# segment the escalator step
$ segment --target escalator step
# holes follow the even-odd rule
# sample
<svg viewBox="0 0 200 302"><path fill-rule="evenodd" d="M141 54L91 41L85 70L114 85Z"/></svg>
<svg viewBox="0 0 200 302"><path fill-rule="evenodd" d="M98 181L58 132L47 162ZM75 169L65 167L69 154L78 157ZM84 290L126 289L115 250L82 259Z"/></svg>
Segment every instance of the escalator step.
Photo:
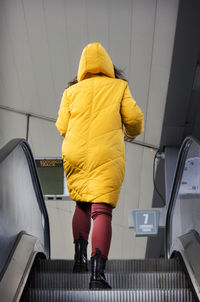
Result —
<svg viewBox="0 0 200 302"><path fill-rule="evenodd" d="M116 273L115 274L107 273L106 276L108 282L112 287L114 289L169 289L184 288L188 288L188 284L184 274L180 272L167 273L163 273ZM66 289L70 290L81 289L88 289L89 282L90 278L90 274L79 274L57 273L52 274L48 273L35 273L32 280L31 285L32 288L55 289Z"/></svg>
<svg viewBox="0 0 200 302"><path fill-rule="evenodd" d="M124 291L120 290L102 291L78 291L46 290L30 290L27 294L24 301L29 302L79 302L77 301L86 302L119 302L123 301L130 302L158 302L175 301L180 302L192 302L194 301L190 290L186 289L181 289L177 290L132 290Z"/></svg>
<svg viewBox="0 0 200 302"><path fill-rule="evenodd" d="M168 260L162 259L135 260L109 260L106 265L106 272L152 272L159 271L164 272L182 271L182 267L180 263L177 259L172 259ZM43 272L72 272L74 261L72 260L39 260L37 264L37 270ZM90 267L90 262L88 262L88 267Z"/></svg>

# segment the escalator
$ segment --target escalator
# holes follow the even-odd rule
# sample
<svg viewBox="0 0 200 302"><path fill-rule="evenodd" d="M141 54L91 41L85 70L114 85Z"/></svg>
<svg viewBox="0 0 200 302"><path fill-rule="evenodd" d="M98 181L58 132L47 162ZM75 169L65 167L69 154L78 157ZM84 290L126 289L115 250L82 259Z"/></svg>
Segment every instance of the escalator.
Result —
<svg viewBox="0 0 200 302"><path fill-rule="evenodd" d="M88 288L90 273L76 274L72 273L73 260L50 260L50 247L49 222L33 157L29 146L25 140L16 140L12 141L0 151L0 274L0 301L5 302L16 301L37 302L66 301L72 302L83 301L87 302L94 301L134 301L138 302L147 301L178 301L182 302L199 301L200 293L200 242L199 238L200 230L200 224L197 220L200 212L200 202L198 190L187 195L181 186L186 163L192 158L196 160L200 151L200 143L192 138L186 138L180 151L169 208L166 219L166 259L124 260L109 260L106 269L106 277L113 290L89 291ZM190 207L192 211L192 215L185 213Z"/></svg>
<svg viewBox="0 0 200 302"><path fill-rule="evenodd" d="M90 275L86 273L82 274L71 274L73 261L53 260L43 260L39 259L35 265L21 301L40 302L67 301L71 302L80 301L90 302L101 301L118 301L138 301L185 301L190 302L194 301L191 290L179 259L174 259L166 260L162 259L150 260L110 260L107 265L106 274L108 282L112 285L112 290L100 291L89 291L88 287Z"/></svg>

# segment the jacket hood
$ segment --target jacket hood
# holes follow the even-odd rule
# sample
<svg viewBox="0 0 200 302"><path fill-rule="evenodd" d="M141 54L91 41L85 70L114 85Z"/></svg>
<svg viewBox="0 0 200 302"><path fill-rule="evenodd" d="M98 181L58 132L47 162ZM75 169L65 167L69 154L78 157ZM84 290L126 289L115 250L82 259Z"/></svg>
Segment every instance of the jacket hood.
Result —
<svg viewBox="0 0 200 302"><path fill-rule="evenodd" d="M94 73L92 74L102 73L108 76L109 77L115 78L114 69L112 61L110 57L105 49L100 43L96 42L97 43L92 43L87 45L83 50L80 60L79 65L77 78L78 82L84 79L87 73Z"/></svg>

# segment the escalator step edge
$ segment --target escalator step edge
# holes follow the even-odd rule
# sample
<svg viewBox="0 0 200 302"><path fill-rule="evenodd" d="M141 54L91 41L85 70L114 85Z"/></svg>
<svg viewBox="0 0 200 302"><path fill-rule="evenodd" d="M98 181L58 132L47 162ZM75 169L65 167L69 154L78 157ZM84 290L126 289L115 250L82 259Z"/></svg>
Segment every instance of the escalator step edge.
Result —
<svg viewBox="0 0 200 302"><path fill-rule="evenodd" d="M164 273L159 272L155 273L114 273L116 274L107 273L106 276L108 282L112 287L114 289L167 289L184 288L188 288L188 284L186 280L185 276L182 272ZM65 289L71 290L88 289L90 274L78 274L56 273L36 273L33 277L31 283L31 288L46 289Z"/></svg>
<svg viewBox="0 0 200 302"><path fill-rule="evenodd" d="M75 302L79 301L84 302L119 302L123 301L130 302L160 302L171 301L190 302L194 301L190 290L184 289L177 290L118 290L96 291L73 291L51 290L53 291L45 290L30 290L25 297L23 301L30 302L53 302L57 301L62 302Z"/></svg>
<svg viewBox="0 0 200 302"><path fill-rule="evenodd" d="M180 261L177 259L172 259L168 260L164 259L157 259L135 260L123 260L109 260L106 265L106 272L147 272L164 271L168 272L177 271L182 271L182 267ZM44 272L72 272L74 261L72 260L42 260L37 261L37 271ZM87 265L90 267L90 260Z"/></svg>

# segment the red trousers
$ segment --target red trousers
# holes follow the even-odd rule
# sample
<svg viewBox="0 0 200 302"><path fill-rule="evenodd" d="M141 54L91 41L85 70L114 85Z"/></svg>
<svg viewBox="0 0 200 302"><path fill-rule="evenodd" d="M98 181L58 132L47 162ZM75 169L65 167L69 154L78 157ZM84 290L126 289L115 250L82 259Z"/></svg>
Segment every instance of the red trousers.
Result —
<svg viewBox="0 0 200 302"><path fill-rule="evenodd" d="M72 222L74 241L78 241L80 232L85 240L88 241L88 238L90 230L91 222L91 218L93 219L92 242L92 253L91 257L95 255L95 249L98 248L101 252L102 257L107 260L110 247L112 232L112 228L111 224L112 218L112 211L113 207L107 204L103 203L97 203L77 202Z"/></svg>

